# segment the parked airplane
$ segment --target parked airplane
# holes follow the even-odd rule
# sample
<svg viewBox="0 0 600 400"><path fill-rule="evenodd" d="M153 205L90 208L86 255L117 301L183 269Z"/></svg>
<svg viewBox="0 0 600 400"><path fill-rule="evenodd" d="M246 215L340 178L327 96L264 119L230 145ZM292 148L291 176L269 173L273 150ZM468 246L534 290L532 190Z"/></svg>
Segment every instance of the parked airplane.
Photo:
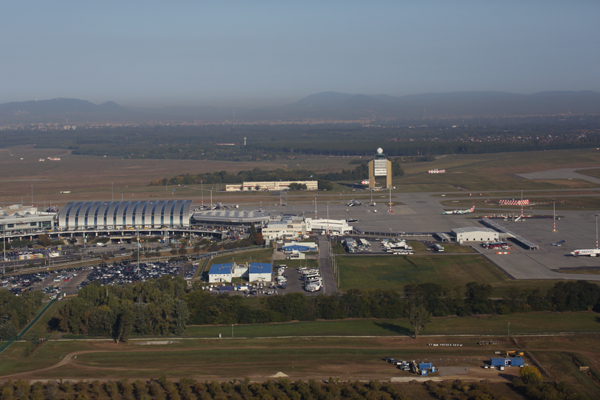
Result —
<svg viewBox="0 0 600 400"><path fill-rule="evenodd" d="M599 255L600 255L600 249L582 249L578 250L575 250L569 254L576 257L579 256L586 256L595 257Z"/></svg>
<svg viewBox="0 0 600 400"><path fill-rule="evenodd" d="M457 210L451 210L445 211L441 214L444 215L453 215L457 214L461 215L464 214L471 213L474 211L475 207L474 205L469 209L465 210L461 210L455 209Z"/></svg>

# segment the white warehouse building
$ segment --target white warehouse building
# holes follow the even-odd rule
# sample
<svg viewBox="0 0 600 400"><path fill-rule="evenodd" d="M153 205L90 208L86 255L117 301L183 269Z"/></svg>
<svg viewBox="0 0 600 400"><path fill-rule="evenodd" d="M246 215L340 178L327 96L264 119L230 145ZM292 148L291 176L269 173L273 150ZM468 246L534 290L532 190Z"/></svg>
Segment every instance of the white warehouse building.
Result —
<svg viewBox="0 0 600 400"><path fill-rule="evenodd" d="M314 233L316 231L321 232L325 232L329 231L330 233L335 234L343 235L347 233L351 233L353 231L353 227L348 225L346 220L320 219L316 219L306 218L306 223L307 231Z"/></svg>
<svg viewBox="0 0 600 400"><path fill-rule="evenodd" d="M456 242L460 243L469 242L496 242L500 240L499 233L489 228L469 227L464 227L462 228L458 228L452 229L452 234L454 235Z"/></svg>

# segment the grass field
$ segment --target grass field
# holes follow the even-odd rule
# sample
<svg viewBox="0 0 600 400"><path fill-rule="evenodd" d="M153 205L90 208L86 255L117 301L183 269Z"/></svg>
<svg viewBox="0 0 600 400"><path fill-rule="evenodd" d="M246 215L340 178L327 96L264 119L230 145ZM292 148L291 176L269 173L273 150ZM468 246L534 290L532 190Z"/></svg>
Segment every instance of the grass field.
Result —
<svg viewBox="0 0 600 400"><path fill-rule="evenodd" d="M574 172L584 175L589 176L591 177L600 178L600 168L593 168L595 169L589 169L577 170Z"/></svg>
<svg viewBox="0 0 600 400"><path fill-rule="evenodd" d="M472 281L489 284L493 287L493 297L502 297L510 286L524 288L533 287L546 290L554 285L557 281L524 281L510 280L482 256L478 255L432 255L423 255L391 257L387 256L375 256L363 257L341 256L337 258L341 276L340 290L357 289L386 289L403 290L404 285L411 283L416 284L426 282L437 283L449 288L460 286ZM445 251L450 253L450 248Z"/></svg>
<svg viewBox="0 0 600 400"><path fill-rule="evenodd" d="M163 374L174 378L187 376L205 379L242 379L246 376L264 379L280 370L296 378L312 377L326 379L330 376L343 376L347 379L386 379L399 373L380 359L389 354L403 359L430 360L439 365L466 365L477 369L496 350L512 347L506 337L506 331L509 321L514 334L570 331L589 332L599 331L598 314L591 312L574 313L536 313L506 316L490 316L478 318L434 318L423 333L442 336L422 337L416 340L408 337L409 330L407 320L351 320L303 322L280 324L234 326L234 340L230 339L231 326L205 326L189 327L186 333L190 340L175 340L174 344L153 346L134 341L117 345L110 341L50 341L36 347L30 342L15 342L0 358L0 376L50 367L65 360L62 366L30 374L27 378L55 379L64 378L90 379L155 378ZM521 349L535 349L543 354L563 349L594 355L599 352L597 334L561 337L526 337L518 339ZM440 343L464 343L464 347L433 348L426 344L432 342ZM478 340L500 340L498 347L478 346ZM444 335L478 334L491 336L457 337L442 337ZM81 352L75 357L64 358L72 352ZM217 339L220 332L224 338Z"/></svg>
<svg viewBox="0 0 600 400"><path fill-rule="evenodd" d="M469 334L492 335L506 335L508 322L511 323L511 335L553 332L600 332L600 321L597 314L592 312L578 312L576 313L534 313L460 318L456 317L433 318L431 322L422 333L426 335L454 335ZM412 329L406 319L384 320L371 319L361 320L349 320L329 321L299 322L276 324L238 325L234 326L234 337L250 337L323 336L404 336L412 335ZM231 326L190 326L186 331L185 335L189 337L217 337L220 332L225 337L231 336Z"/></svg>
<svg viewBox="0 0 600 400"><path fill-rule="evenodd" d="M271 263L272 261L273 249L261 249L257 250L246 251L232 254L230 254L213 258L207 267L207 271L211 265L216 264L230 263L235 261L235 263L239 264L243 264L248 262Z"/></svg>
<svg viewBox="0 0 600 400"><path fill-rule="evenodd" d="M558 151L506 153L479 155L449 155L428 163L403 164L405 176L398 178L394 178L394 185L399 187L404 192L424 191L419 188L429 191L443 191L445 187L462 188L470 191L503 190L519 190L523 187L527 190L582 188L598 187L586 181L568 180L557 180L547 181L517 179L514 174L563 168L569 168L597 166L600 159L600 153L590 150L565 150ZM446 174L427 174L426 171L432 168L446 169Z"/></svg>
<svg viewBox="0 0 600 400"><path fill-rule="evenodd" d="M224 185L192 185L188 187L148 187L151 180L188 173L193 174L223 170L234 172L256 168L266 169L285 168L305 168L320 172L338 171L344 168L351 168L351 158L308 156L301 156L294 160L283 160L276 162L240 162L184 160L137 160L71 155L69 151L58 149L37 149L29 147L17 147L11 149L13 156L9 156L7 152L0 152L0 180L3 184L2 194L5 202L20 202L31 198L33 184L34 202L59 205L72 200L127 199L149 199L188 198L200 201L203 188L205 204L209 201L210 189L213 188L213 200L228 203L277 204L280 197L265 193L225 193L217 191ZM431 162L402 164L406 176L393 179L400 192L446 191L460 193L461 188L472 191L483 190L519 190L522 186L526 190L579 188L584 189L597 186L583 181L541 181L516 179L513 174L560 168L595 167L600 160L600 153L590 150L567 150L561 151L507 153L476 155L448 155ZM314 193L292 193L287 202L313 202ZM344 201L357 196L347 186L335 185L334 190L327 195L341 192ZM444 167L448 172L444 174L426 174L427 169ZM37 160L48 156L61 157L61 161L55 162ZM595 170L584 170L586 174L593 175ZM59 194L60 191L71 191L71 194Z"/></svg>

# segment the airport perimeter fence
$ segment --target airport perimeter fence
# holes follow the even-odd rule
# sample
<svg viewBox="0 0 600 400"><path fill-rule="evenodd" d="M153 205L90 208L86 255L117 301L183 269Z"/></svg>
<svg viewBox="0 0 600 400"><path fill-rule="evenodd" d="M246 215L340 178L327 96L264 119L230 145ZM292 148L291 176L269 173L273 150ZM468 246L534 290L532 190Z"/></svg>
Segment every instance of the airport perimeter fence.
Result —
<svg viewBox="0 0 600 400"><path fill-rule="evenodd" d="M22 338L28 331L43 315L59 298L59 294L57 294L52 300L48 302L44 308L39 312L21 332L12 338L11 338L5 343L0 347L0 355L15 341L23 339Z"/></svg>

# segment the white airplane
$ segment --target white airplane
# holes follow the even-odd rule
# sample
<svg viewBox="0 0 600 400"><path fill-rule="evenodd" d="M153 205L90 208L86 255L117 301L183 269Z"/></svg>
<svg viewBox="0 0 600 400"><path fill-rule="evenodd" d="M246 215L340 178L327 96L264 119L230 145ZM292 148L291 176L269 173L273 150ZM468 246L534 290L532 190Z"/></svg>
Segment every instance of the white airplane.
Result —
<svg viewBox="0 0 600 400"><path fill-rule="evenodd" d="M579 256L586 256L595 257L599 255L600 255L600 249L578 249L580 250L575 250L569 254L576 257Z"/></svg>
<svg viewBox="0 0 600 400"><path fill-rule="evenodd" d="M348 204L349 207L358 206L362 205L362 203L358 201L353 199L354 200L351 200Z"/></svg>
<svg viewBox="0 0 600 400"><path fill-rule="evenodd" d="M475 207L474 204L470 209L462 210L457 210L459 209L453 210L451 210L445 211L441 214L443 215L453 215L457 214L461 215L464 214L471 213L474 211Z"/></svg>

